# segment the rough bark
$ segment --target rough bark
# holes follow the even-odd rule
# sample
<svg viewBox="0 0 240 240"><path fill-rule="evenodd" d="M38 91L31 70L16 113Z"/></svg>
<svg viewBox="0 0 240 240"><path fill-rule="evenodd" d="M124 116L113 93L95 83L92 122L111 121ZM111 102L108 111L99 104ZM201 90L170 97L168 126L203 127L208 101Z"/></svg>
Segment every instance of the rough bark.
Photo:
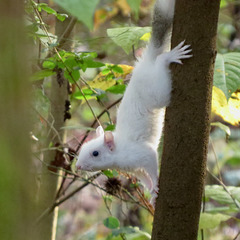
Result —
<svg viewBox="0 0 240 240"><path fill-rule="evenodd" d="M26 44L23 14L24 14L23 1L8 0L8 1L0 1L0 83L0 147L1 151L0 182L0 239L11 240L32 240L32 236L29 230L32 222L33 194L32 188L33 184L33 180L30 173L31 165L30 142L29 133L31 129L31 125L29 109L31 99L29 95L30 87L28 81L27 69L28 65L27 61L28 51Z"/></svg>
<svg viewBox="0 0 240 240"><path fill-rule="evenodd" d="M172 66L173 76L173 89L171 103L166 112L164 144L159 183L159 195L156 204L152 236L152 240L196 240L197 238L202 196L206 167L206 160L209 132L209 123L214 62L216 53L216 37L220 0L211 1L207 0L190 1L188 0L178 0L176 3L173 27L172 46L176 46L181 41L186 39L186 44L191 44L194 56L191 59L185 60L183 66L175 65Z"/></svg>
<svg viewBox="0 0 240 240"><path fill-rule="evenodd" d="M53 126L49 126L50 133L48 139L47 146L51 145L54 146L64 142L64 132L61 128L65 125L64 119L65 105L65 101L68 100L68 81L64 78L63 73L59 71L56 78L55 76L52 80L50 94L49 93L50 107L49 122L54 124L51 125ZM39 195L39 217L54 203L61 178L57 175L61 172L53 168L54 173L48 169L48 165L52 165L56 155L56 151L48 151L44 157L44 163L46 163L42 165L42 174L40 190ZM48 214L41 218L37 226L37 234L40 240L54 240L56 237L56 231L58 212L57 206L52 212ZM61 37L65 31L71 19L67 19L64 22L56 21L56 36ZM61 49L70 50L70 41L65 40L64 44L62 44ZM57 131L58 137L56 134Z"/></svg>

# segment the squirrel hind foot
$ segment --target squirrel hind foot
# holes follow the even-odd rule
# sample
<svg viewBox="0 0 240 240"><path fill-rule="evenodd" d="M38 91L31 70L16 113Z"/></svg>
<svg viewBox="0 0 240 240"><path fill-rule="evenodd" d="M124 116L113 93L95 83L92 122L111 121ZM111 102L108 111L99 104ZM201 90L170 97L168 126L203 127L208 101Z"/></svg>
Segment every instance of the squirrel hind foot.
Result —
<svg viewBox="0 0 240 240"><path fill-rule="evenodd" d="M166 52L160 55L159 56L160 59L167 62L167 64L173 63L182 64L182 61L180 60L190 58L194 55L188 53L192 52L192 48L191 50L190 45L184 45L185 41L185 40L181 42L174 48L169 52Z"/></svg>
<svg viewBox="0 0 240 240"><path fill-rule="evenodd" d="M152 196L150 200L150 204L155 208L156 199L158 195L158 188L157 191L154 191L154 189L151 193Z"/></svg>
<svg viewBox="0 0 240 240"><path fill-rule="evenodd" d="M134 170L135 175L146 188L151 192L153 191L153 183L151 178L144 170L140 169L139 169L135 171Z"/></svg>

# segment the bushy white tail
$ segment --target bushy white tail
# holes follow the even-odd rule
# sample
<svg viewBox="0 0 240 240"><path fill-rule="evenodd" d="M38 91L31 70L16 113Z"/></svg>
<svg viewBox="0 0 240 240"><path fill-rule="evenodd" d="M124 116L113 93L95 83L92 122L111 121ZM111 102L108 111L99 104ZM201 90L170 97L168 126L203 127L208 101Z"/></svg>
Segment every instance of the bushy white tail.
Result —
<svg viewBox="0 0 240 240"><path fill-rule="evenodd" d="M162 16L163 17L167 18L171 18L172 20L174 12L175 0L156 0L155 6L160 12Z"/></svg>
<svg viewBox="0 0 240 240"><path fill-rule="evenodd" d="M156 0L155 6L154 9L152 27L152 37L149 45L146 52L145 53L145 57L151 60L151 59L155 60L158 55L162 53L164 49L167 42L167 38L168 34L170 31L172 24L174 12L175 0Z"/></svg>

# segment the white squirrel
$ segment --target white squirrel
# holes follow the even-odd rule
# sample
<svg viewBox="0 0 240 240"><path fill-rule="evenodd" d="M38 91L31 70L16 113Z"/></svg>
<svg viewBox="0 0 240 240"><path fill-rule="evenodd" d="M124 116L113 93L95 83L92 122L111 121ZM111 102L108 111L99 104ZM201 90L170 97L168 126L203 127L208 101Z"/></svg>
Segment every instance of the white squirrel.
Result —
<svg viewBox="0 0 240 240"><path fill-rule="evenodd" d="M165 112L165 107L169 105L172 87L171 78L169 67L170 63L175 63L182 64L181 60L193 56L188 54L191 50L187 44L185 47L183 42L169 52L163 52L168 32L171 27L174 10L175 0L157 0L155 4L152 28L152 37L149 44L142 57L136 64L130 81L118 110L116 128L114 132L104 131L100 125L96 130L96 138L84 144L80 151L76 165L78 169L89 171L93 171L111 169L117 169L133 173L150 191L152 195L151 203L154 203L158 192L158 147L162 131Z"/></svg>

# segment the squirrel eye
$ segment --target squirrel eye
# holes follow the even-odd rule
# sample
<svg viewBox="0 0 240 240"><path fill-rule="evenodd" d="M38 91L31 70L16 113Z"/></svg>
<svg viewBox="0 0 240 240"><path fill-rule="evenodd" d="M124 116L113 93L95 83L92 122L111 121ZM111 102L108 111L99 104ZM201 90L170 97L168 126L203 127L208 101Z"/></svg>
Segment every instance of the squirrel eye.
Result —
<svg viewBox="0 0 240 240"><path fill-rule="evenodd" d="M97 151L93 151L92 155L95 157L97 157L99 154L99 152Z"/></svg>

